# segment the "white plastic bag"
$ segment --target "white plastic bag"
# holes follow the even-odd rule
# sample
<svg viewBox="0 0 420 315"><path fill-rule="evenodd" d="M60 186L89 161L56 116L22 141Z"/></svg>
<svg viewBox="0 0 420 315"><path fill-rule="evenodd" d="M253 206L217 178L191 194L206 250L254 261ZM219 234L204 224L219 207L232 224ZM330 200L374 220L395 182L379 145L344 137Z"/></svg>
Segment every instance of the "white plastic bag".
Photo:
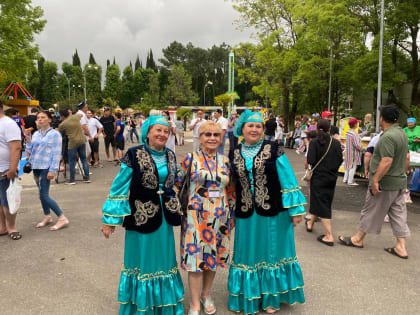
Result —
<svg viewBox="0 0 420 315"><path fill-rule="evenodd" d="M10 183L8 188L6 192L9 209L10 214L15 214L19 208L21 203L21 196L22 186L17 182L17 178L10 180Z"/></svg>

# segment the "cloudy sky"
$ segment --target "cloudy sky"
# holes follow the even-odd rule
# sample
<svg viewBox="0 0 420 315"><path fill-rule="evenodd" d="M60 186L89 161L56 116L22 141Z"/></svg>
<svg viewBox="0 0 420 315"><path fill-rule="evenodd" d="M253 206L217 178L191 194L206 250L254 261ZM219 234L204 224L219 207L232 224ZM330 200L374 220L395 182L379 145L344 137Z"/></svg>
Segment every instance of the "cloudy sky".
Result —
<svg viewBox="0 0 420 315"><path fill-rule="evenodd" d="M48 60L56 62L60 68L63 61L71 62L71 57L77 47L82 64L88 62L89 52L93 53L97 63L105 66L107 58L111 60L115 56L117 62L123 69L131 60L133 64L138 53L144 66L147 52L151 48L154 54L155 60L162 56L161 50L175 40L184 44L192 42L194 46L205 48L225 42L232 45L250 40L250 31L239 32L234 22L239 17L229 1L219 0L33 0L33 5L40 5L44 11L44 18L48 21L42 33L36 37L36 41L39 45L41 54Z"/></svg>

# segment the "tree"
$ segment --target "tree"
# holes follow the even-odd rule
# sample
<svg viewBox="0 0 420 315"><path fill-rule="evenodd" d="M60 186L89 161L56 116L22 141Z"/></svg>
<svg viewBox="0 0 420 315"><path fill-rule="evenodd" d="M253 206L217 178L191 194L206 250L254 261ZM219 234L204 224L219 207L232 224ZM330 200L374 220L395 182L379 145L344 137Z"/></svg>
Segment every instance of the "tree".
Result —
<svg viewBox="0 0 420 315"><path fill-rule="evenodd" d="M107 59L107 69L110 65L110 61L111 60Z"/></svg>
<svg viewBox="0 0 420 315"><path fill-rule="evenodd" d="M231 97L227 94L226 93L214 97L214 98L216 105L220 106L223 108L223 112L227 113L227 107L232 101Z"/></svg>
<svg viewBox="0 0 420 315"><path fill-rule="evenodd" d="M96 62L94 57L92 53L90 53L89 60L89 64L94 65L96 65Z"/></svg>
<svg viewBox="0 0 420 315"><path fill-rule="evenodd" d="M81 63L78 53L77 48L75 52L75 53L72 57L72 62L73 66L77 66L81 68Z"/></svg>
<svg viewBox="0 0 420 315"><path fill-rule="evenodd" d="M150 89L150 78L154 72L152 69L149 69L139 68L135 71L134 76L134 88L133 86L134 94L134 100L136 103L140 103L142 98L144 98L146 93L149 93Z"/></svg>
<svg viewBox="0 0 420 315"><path fill-rule="evenodd" d="M167 89L167 105L174 105L177 107L184 105L191 105L199 100L198 98L192 90L191 87L191 77L185 70L182 66L174 65L169 77L169 85Z"/></svg>
<svg viewBox="0 0 420 315"><path fill-rule="evenodd" d="M101 86L102 68L98 65L89 63L85 65L84 70L86 78L86 92L87 100L89 105L96 105L100 102L101 98Z"/></svg>
<svg viewBox="0 0 420 315"><path fill-rule="evenodd" d="M45 25L46 21L42 19L43 11L39 6L31 7L31 0L0 0L0 66L0 86L4 86L12 81L23 81L28 73L34 70L34 62L38 57L38 46L33 44L34 36L42 31Z"/></svg>
<svg viewBox="0 0 420 315"><path fill-rule="evenodd" d="M153 55L152 49L150 49L148 53L146 63L146 67L147 69L151 69L156 72L158 71L157 66L154 60Z"/></svg>
<svg viewBox="0 0 420 315"><path fill-rule="evenodd" d="M138 71L136 70L142 67L140 59L139 60L139 56L137 53L137 58L136 58L134 71Z"/></svg>
<svg viewBox="0 0 420 315"><path fill-rule="evenodd" d="M120 104L122 108L126 108L134 103L135 94L134 87L134 79L133 70L131 64L130 65L125 68L124 67L121 83Z"/></svg>
<svg viewBox="0 0 420 315"><path fill-rule="evenodd" d="M110 98L114 100L114 101L119 100L120 90L121 85L120 72L119 66L115 64L112 64L107 68L105 76L106 80L105 81L105 85L103 93L105 98Z"/></svg>

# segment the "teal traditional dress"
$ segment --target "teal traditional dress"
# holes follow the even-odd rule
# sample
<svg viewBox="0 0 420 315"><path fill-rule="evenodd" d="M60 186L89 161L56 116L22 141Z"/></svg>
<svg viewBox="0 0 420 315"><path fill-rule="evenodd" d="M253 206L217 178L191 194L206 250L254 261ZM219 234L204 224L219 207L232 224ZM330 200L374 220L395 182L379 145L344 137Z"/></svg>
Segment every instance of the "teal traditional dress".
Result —
<svg viewBox="0 0 420 315"><path fill-rule="evenodd" d="M122 268L118 296L118 301L121 305L119 315L147 315L180 315L184 314L183 303L184 288L180 274L177 267L173 227L163 218L161 226L154 232L145 234L134 231L127 230L125 237L124 264ZM128 202L127 197L131 182L133 169L122 162L120 172L114 180L111 189L110 194L103 207L103 223L110 225L122 225L124 217L131 214L130 206ZM165 151L160 152L148 149L158 170L159 180L159 189L163 186L168 175L167 161Z"/></svg>
<svg viewBox="0 0 420 315"><path fill-rule="evenodd" d="M228 306L232 311L253 314L262 309L272 308L279 309L281 303L293 304L305 302L303 287L304 283L302 274L295 250L294 231L291 217L304 214L305 210L303 206L306 202L304 197L301 193L291 166L286 156L283 154L277 158L275 163L281 187L283 208L288 210L280 212L275 216L261 216L255 210L249 218L236 218L234 253L229 275L228 284L229 297ZM254 190L254 179L252 174L253 160L261 149L262 141L254 145L249 146L242 144L240 151L246 162L246 168L249 173L253 198L255 201Z"/></svg>

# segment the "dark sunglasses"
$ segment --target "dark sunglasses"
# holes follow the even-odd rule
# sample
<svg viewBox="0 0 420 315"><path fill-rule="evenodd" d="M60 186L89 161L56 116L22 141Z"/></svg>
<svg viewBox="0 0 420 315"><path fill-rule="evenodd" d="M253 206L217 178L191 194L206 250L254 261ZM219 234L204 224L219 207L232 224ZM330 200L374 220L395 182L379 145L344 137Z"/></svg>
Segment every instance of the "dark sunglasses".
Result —
<svg viewBox="0 0 420 315"><path fill-rule="evenodd" d="M206 133L201 133L201 135L203 135L207 137L212 137L210 136L219 137L221 136L221 133L217 133L205 132Z"/></svg>

